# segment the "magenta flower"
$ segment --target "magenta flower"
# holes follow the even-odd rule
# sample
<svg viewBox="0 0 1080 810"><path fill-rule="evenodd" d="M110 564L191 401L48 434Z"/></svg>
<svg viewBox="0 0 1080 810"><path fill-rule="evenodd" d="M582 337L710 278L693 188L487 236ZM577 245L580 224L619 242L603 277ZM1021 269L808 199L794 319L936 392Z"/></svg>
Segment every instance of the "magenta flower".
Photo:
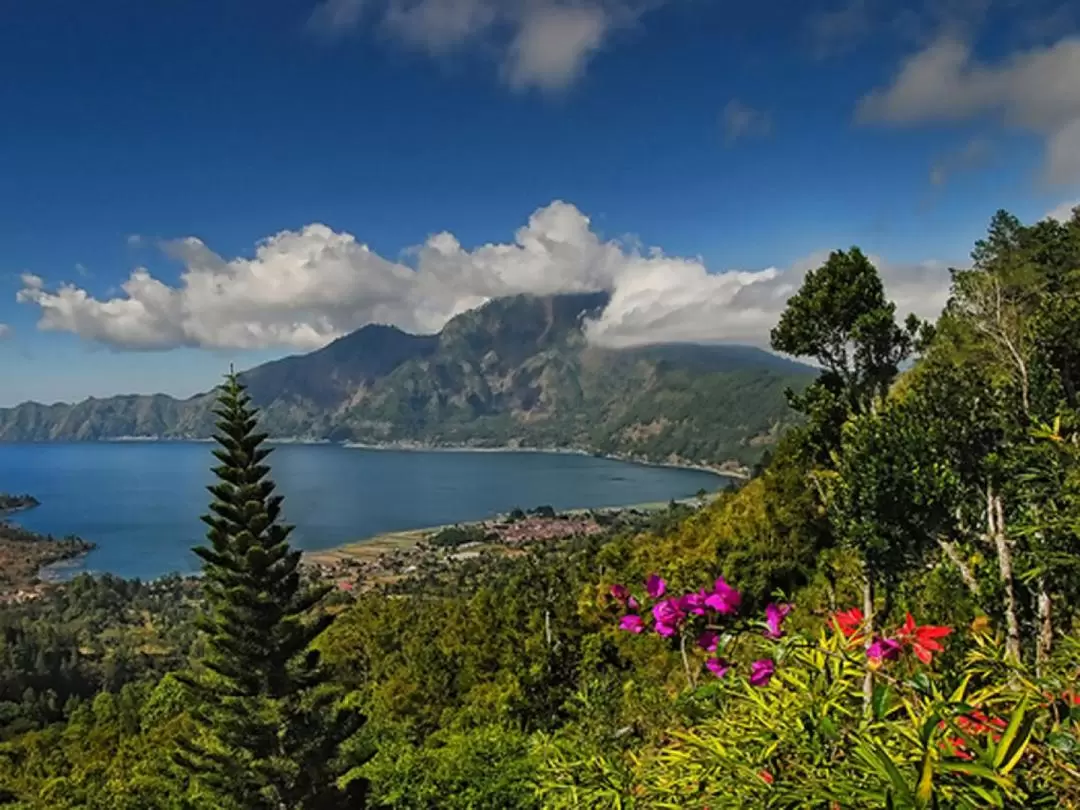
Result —
<svg viewBox="0 0 1080 810"><path fill-rule="evenodd" d="M767 629L765 632L766 637L777 639L783 637L782 622L791 610L792 606L788 604L778 606L771 603L766 606L766 619Z"/></svg>
<svg viewBox="0 0 1080 810"><path fill-rule="evenodd" d="M634 610L638 609L639 605L638 601L633 596L629 596L627 600L626 604L630 609Z"/></svg>
<svg viewBox="0 0 1080 810"><path fill-rule="evenodd" d="M679 600L679 605L680 609L689 614L703 616L705 613L705 605L707 594L703 589L702 591L689 593L683 596Z"/></svg>
<svg viewBox="0 0 1080 810"><path fill-rule="evenodd" d="M751 685L757 687L762 687L768 684L775 671L775 663L770 659L760 659L752 663L751 668L751 673L748 680Z"/></svg>
<svg viewBox="0 0 1080 810"><path fill-rule="evenodd" d="M736 613L741 602L741 595L739 591L731 586L722 577L716 580L713 593L708 595L705 600L706 606L723 615Z"/></svg>
<svg viewBox="0 0 1080 810"><path fill-rule="evenodd" d="M718 678L723 678L729 670L730 666L724 659L718 657L716 658L711 658L706 661L706 666L713 675Z"/></svg>
<svg viewBox="0 0 1080 810"><path fill-rule="evenodd" d="M718 634L712 631L705 631L698 637L697 642L698 646L707 652L712 653L716 651L719 639Z"/></svg>
<svg viewBox="0 0 1080 810"><path fill-rule="evenodd" d="M866 653L867 657L876 661L889 660L898 660L902 647L898 641L890 638L878 638L867 648Z"/></svg>
<svg viewBox="0 0 1080 810"><path fill-rule="evenodd" d="M627 614L620 620L620 629L634 633L639 634L646 628L643 619L638 614Z"/></svg>
<svg viewBox="0 0 1080 810"><path fill-rule="evenodd" d="M620 603L624 603L629 597L629 591L625 585L617 584L611 586L610 593L612 597Z"/></svg>
<svg viewBox="0 0 1080 810"><path fill-rule="evenodd" d="M685 617L685 613L680 608L677 599L668 599L654 605L653 614L656 620L655 626L656 632L665 637L670 637L674 635Z"/></svg>
<svg viewBox="0 0 1080 810"><path fill-rule="evenodd" d="M661 578L655 574L650 574L646 581L646 591L651 598L656 599L660 598L666 592L666 582Z"/></svg>

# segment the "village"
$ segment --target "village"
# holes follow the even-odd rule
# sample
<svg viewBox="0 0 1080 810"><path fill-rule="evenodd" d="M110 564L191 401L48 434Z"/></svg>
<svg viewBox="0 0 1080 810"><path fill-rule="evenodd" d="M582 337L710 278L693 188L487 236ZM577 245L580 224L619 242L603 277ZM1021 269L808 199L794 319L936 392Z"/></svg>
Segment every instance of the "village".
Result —
<svg viewBox="0 0 1080 810"><path fill-rule="evenodd" d="M527 511L517 509L487 521L388 534L329 550L306 553L304 562L309 574L324 581L333 582L339 590L349 592L362 591L441 569L488 553L509 556L523 554L530 545L580 536L591 536L642 523L657 510L647 507L558 513L548 505Z"/></svg>

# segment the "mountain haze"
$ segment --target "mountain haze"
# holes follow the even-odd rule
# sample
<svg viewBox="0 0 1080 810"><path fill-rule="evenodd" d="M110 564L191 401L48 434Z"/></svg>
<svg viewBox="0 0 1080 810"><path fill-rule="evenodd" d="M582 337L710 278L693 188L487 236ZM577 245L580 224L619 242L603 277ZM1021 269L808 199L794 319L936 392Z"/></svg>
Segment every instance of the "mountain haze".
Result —
<svg viewBox="0 0 1080 810"><path fill-rule="evenodd" d="M582 322L606 306L606 293L538 297L524 295L498 299L453 318L438 335L411 335L391 326L369 325L308 354L286 357L248 370L240 376L262 411L263 427L272 436L382 444L552 447L573 448L658 461L684 461L709 464L752 462L793 417L782 394L787 387L802 388L815 374L810 368L750 347L680 344L611 349L587 345ZM213 432L213 391L182 400L163 395L129 395L65 404L26 403L0 411L0 441L98 440L133 437L206 438Z"/></svg>

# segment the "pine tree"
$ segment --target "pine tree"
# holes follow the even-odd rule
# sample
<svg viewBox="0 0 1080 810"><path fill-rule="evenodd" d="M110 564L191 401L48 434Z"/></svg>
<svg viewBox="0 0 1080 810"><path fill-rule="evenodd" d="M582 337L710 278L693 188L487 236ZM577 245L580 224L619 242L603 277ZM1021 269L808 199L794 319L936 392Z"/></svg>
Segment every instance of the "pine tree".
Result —
<svg viewBox="0 0 1080 810"><path fill-rule="evenodd" d="M283 499L268 476L266 435L256 432L257 415L235 373L228 374L214 412L218 416L215 455L220 464L212 469L218 481L207 488L213 496L206 522L208 544L194 549L203 562L203 584L206 606L198 622L204 644L194 674L183 679L198 699L194 714L198 732L185 740L176 760L224 801L246 810L302 810L363 807L364 783L360 780L339 791L335 779L345 768L342 746L362 727L365 718L345 704L311 645L333 618L315 609L330 588L305 586L300 575L300 552L289 547L291 527L279 521Z"/></svg>

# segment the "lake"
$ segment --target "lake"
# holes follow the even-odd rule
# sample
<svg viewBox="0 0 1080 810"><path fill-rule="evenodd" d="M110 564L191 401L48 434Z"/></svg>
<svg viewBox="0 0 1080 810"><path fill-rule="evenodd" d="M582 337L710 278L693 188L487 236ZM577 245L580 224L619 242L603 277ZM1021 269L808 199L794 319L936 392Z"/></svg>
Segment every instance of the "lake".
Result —
<svg viewBox="0 0 1080 810"><path fill-rule="evenodd" d="M384 533L483 519L519 506L526 509L548 503L557 509L609 507L671 500L724 486L728 480L702 471L640 465L582 455L532 452L497 452L368 450L334 445L277 444L268 461L284 503L285 519L296 526L291 540L299 549L318 550ZM212 443L203 442L106 442L100 443L0 444L0 492L33 494L43 503L39 508L12 516L13 521L39 533L77 534L98 544L98 549L61 572L65 576L87 570L148 579L172 572L189 573L198 569L198 560L189 549L204 538L205 527L199 518L208 508Z"/></svg>

